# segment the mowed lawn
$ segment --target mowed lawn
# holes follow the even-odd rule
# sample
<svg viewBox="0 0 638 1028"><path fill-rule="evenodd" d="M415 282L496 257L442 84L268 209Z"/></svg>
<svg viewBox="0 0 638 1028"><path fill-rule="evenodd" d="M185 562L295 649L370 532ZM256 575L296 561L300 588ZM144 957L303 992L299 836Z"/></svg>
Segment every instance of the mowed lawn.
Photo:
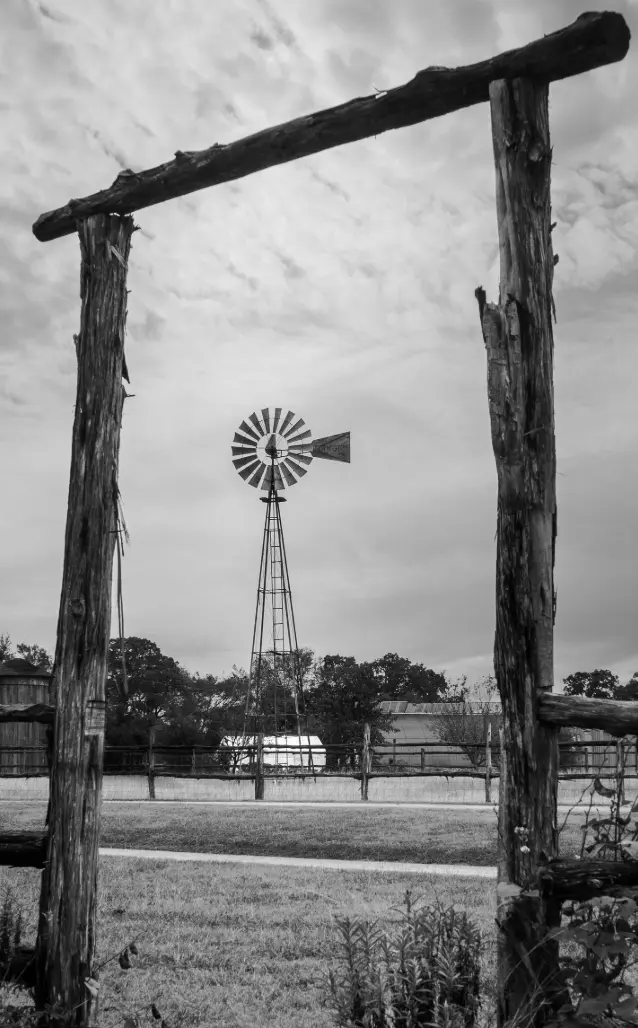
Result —
<svg viewBox="0 0 638 1028"><path fill-rule="evenodd" d="M480 810L385 807L245 807L237 805L155 804L148 802L104 803L102 810L101 846L139 849L357 860L381 860L432 863L456 863L489 866L496 865L497 820L494 808ZM45 802L1 801L0 806L0 825L6 828L43 828L46 811ZM565 856L580 852L584 814L573 812L560 835L560 854ZM559 815L559 827L565 819Z"/></svg>
<svg viewBox="0 0 638 1028"><path fill-rule="evenodd" d="M97 1024L102 1028L122 1028L124 1018L137 1016L140 1028L154 1024L149 1007L154 1001L170 1028L255 1028L331 1028L335 1023L327 1005L326 972L338 966L339 939L334 915L380 919L388 926L399 917L392 907L401 907L406 889L411 889L413 898L466 910L485 937L482 966L486 1014L492 1009L496 968L494 945L495 883L483 880L394 873L187 863L102 856L100 860L97 965L115 956L99 972L101 1002ZM0 896L10 884L25 916L24 944L34 942L40 877L37 871L0 868ZM134 938L140 951L129 970L120 969L116 955ZM9 1023L5 1005L31 1002L0 988L0 1024Z"/></svg>
<svg viewBox="0 0 638 1028"><path fill-rule="evenodd" d="M396 920L407 889L427 903L464 909L483 933L482 974L485 1019L492 1013L495 987L495 881L480 879L388 872L190 863L105 856L100 859L97 965L101 964L99 1028L121 1028L125 1016L137 1016L140 1027L153 1024L149 1004L155 1003L171 1028L206 1025L239 1028L265 1024L270 1028L332 1028L334 1021L327 1000L326 974L338 966L339 940L334 915L379 919L387 926ZM295 856L494 865L496 858L496 818L494 810L379 808L334 808L155 805L148 803L104 804L101 845L133 848ZM34 941L40 877L37 871L0 868L0 897L8 884L24 914L24 943ZM0 825L5 828L44 828L45 803L0 802ZM561 835L562 854L580 850L582 814L573 814ZM140 950L129 971L120 969L116 955L133 939ZM0 988L0 1024L6 1004L19 1002L14 995Z"/></svg>

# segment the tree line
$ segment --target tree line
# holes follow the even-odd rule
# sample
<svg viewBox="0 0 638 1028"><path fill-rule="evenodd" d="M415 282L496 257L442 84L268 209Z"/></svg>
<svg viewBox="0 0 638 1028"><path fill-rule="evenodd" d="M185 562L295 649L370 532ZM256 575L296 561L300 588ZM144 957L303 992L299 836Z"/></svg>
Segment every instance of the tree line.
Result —
<svg viewBox="0 0 638 1028"><path fill-rule="evenodd" d="M359 662L353 656L328 655L318 659L310 649L300 649L283 677L272 665L272 659L265 657L261 669L262 696L253 696L247 706L249 673L234 665L231 674L221 676L190 674L177 660L163 653L154 641L132 636L123 640L111 639L108 652L106 745L128 747L153 746L216 747L224 737L242 733L245 715L255 715L259 707L275 735L293 732L296 721L292 672L301 680L308 730L327 746L360 746L364 724L370 724L372 745L380 745L391 731L394 715L383 709L382 700L429 702L455 701L463 706L471 694L466 677L453 681L444 674L391 652L370 662ZM610 670L571 673L564 680L565 694L638 701L638 671L624 685ZM13 649L9 635L0 635L0 662L17 655L51 672L54 661L43 647L21 643ZM488 700L496 695L495 678L488 676L473 690ZM448 727L464 734L457 717Z"/></svg>

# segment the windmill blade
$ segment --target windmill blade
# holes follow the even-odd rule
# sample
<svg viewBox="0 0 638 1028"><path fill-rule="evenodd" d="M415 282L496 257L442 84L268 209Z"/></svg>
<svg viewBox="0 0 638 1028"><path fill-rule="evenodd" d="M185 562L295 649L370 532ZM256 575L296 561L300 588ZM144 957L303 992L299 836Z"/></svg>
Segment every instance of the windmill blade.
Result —
<svg viewBox="0 0 638 1028"><path fill-rule="evenodd" d="M345 432L315 440L312 445L312 451L313 456L323 459L331 460L350 463L350 432Z"/></svg>
<svg viewBox="0 0 638 1028"><path fill-rule="evenodd" d="M272 482L272 467L268 466L265 473L261 486L261 490L269 490Z"/></svg>
<svg viewBox="0 0 638 1028"><path fill-rule="evenodd" d="M260 461L258 468L254 475L250 480L248 484L256 488L261 480L265 467Z"/></svg>
<svg viewBox="0 0 638 1028"><path fill-rule="evenodd" d="M251 439L241 435L237 431L233 438L233 442L240 443L252 448L254 450L256 450L256 443Z"/></svg>
<svg viewBox="0 0 638 1028"><path fill-rule="evenodd" d="M244 446L231 446L231 453L235 456L252 455L256 455L256 446L250 446L252 447Z"/></svg>
<svg viewBox="0 0 638 1028"><path fill-rule="evenodd" d="M254 460L250 465L239 471L240 476L246 481L256 469L263 466L259 460Z"/></svg>
<svg viewBox="0 0 638 1028"><path fill-rule="evenodd" d="M306 431L301 433L294 436L290 436L287 441L290 443L297 443L303 439L308 439L311 435L311 430Z"/></svg>
<svg viewBox="0 0 638 1028"><path fill-rule="evenodd" d="M282 408L275 408L275 414L272 429L273 433L277 433L277 427L281 417Z"/></svg>
<svg viewBox="0 0 638 1028"><path fill-rule="evenodd" d="M260 441L259 440L259 436L255 432L246 422L247 421L242 421L239 427L242 432L246 435L251 438L256 442Z"/></svg>
<svg viewBox="0 0 638 1028"><path fill-rule="evenodd" d="M285 461L281 461L283 462L279 465L279 469L289 487L297 483L297 481L288 468L285 463Z"/></svg>
<svg viewBox="0 0 638 1028"><path fill-rule="evenodd" d="M312 456L306 451L299 451L293 450L291 455L294 459L302 462L309 465L312 461Z"/></svg>
<svg viewBox="0 0 638 1028"><path fill-rule="evenodd" d="M252 413L249 417L249 419L253 424L257 430L260 438L265 434L264 429L257 416L256 413Z"/></svg>
<svg viewBox="0 0 638 1028"><path fill-rule="evenodd" d="M287 427L290 423L290 422L295 416L292 411L288 411L288 412L280 428L280 434L284 435Z"/></svg>
<svg viewBox="0 0 638 1028"><path fill-rule="evenodd" d="M266 432L270 433L271 429L270 428L270 412L268 408L265 408L261 410L262 417L266 428Z"/></svg>
<svg viewBox="0 0 638 1028"><path fill-rule="evenodd" d="M250 455L239 458L233 459L232 463L238 471L243 467L250 463L254 463L255 458L254 455Z"/></svg>
<svg viewBox="0 0 638 1028"><path fill-rule="evenodd" d="M301 466L289 457L286 457L282 463L286 468L293 471L300 477L307 473L307 469Z"/></svg>
<svg viewBox="0 0 638 1028"><path fill-rule="evenodd" d="M285 487L285 485L279 466L275 465L274 470L274 482L276 490L283 490Z"/></svg>
<svg viewBox="0 0 638 1028"><path fill-rule="evenodd" d="M300 418L293 426L286 431L281 433L287 438L299 429L303 427L305 424L304 420Z"/></svg>

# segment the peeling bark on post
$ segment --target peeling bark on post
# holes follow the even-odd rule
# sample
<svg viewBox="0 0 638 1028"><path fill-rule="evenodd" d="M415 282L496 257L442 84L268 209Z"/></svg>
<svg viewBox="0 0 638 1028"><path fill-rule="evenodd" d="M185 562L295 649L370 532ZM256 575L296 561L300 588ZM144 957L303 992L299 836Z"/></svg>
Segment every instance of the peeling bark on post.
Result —
<svg viewBox="0 0 638 1028"><path fill-rule="evenodd" d="M550 177L551 155L548 119L548 86L525 79L492 82L490 92L500 255L500 304L487 304L483 289L476 290L488 363L488 393L492 439L498 478L495 673L502 702L505 748L501 750L501 799L498 874L499 969L500 979L499 1024L516 1014L521 1025L541 1025L568 996L550 984L558 966L558 943L546 940L548 929L560 922L560 905L519 894L519 887L528 885L542 861L557 854L557 821L558 743L556 729L538 720L538 692L550 692L553 686L553 632L555 603L553 579L556 521L552 311L553 263L550 212Z"/></svg>
<svg viewBox="0 0 638 1028"><path fill-rule="evenodd" d="M111 617L111 586L116 523L115 512L123 390L122 380L127 297L126 270L134 221L129 217L98 215L78 224L82 260L81 281L81 329L76 341L78 372L62 585L53 684L56 707L50 789L48 856L42 879L38 936L36 1006L50 1008L50 1025L83 1026L90 1022L90 997L84 982L91 974L95 942L96 895L104 739L104 699Z"/></svg>

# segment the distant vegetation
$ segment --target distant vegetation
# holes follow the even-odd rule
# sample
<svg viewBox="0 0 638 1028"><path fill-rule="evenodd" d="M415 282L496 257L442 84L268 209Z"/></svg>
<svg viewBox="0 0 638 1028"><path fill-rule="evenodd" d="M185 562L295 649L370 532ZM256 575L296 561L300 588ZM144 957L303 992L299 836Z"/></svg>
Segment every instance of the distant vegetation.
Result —
<svg viewBox="0 0 638 1028"><path fill-rule="evenodd" d="M124 653L119 638L110 641L108 659L106 744L125 746L217 746L224 736L242 731L248 688L248 672L234 666L229 676L191 675L177 660L163 653L154 641L132 636L124 639ZM371 744L380 745L394 718L382 709L381 700L424 702L455 701L460 705L440 727L442 741L458 744L483 741L482 719L468 718L466 703L470 698L488 713L489 703L499 695L492 675L469 687L466 676L453 682L443 673L390 652L370 662L358 662L353 656L327 655L318 659L310 649L299 649L297 656L309 729L327 745L360 743L365 722L371 725ZM597 669L590 672L578 671L564 678L565 694L638 701L638 671L624 685L611 671ZM266 657L260 674L263 682L262 708L277 732L284 733L294 728L294 699L290 685L283 685ZM8 634L0 635L0 662L18 656L52 671L53 657L38 644L19 643L14 650ZM256 702L253 696L247 713L256 712ZM495 745L498 739L496 721L492 729Z"/></svg>

